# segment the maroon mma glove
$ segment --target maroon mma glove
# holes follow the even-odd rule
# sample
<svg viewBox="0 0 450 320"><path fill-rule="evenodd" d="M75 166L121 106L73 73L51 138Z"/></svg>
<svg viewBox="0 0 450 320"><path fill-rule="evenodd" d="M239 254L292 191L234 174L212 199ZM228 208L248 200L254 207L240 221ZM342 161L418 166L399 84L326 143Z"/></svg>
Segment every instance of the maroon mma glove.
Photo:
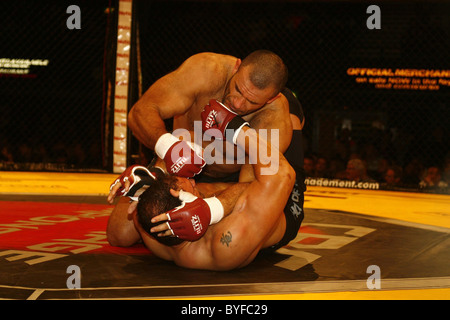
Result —
<svg viewBox="0 0 450 320"><path fill-rule="evenodd" d="M202 199L197 197L190 193L180 190L179 198L182 202L182 205L171 210L166 213L168 220L168 224L173 235L183 240L191 241L195 241L201 238L206 232L209 225L219 222L222 218L224 214L224 210L220 200L215 197Z"/></svg>
<svg viewBox="0 0 450 320"><path fill-rule="evenodd" d="M203 157L203 151L201 147L190 142L180 140L170 133L166 133L161 136L156 143L155 147L155 151L158 156L165 161L167 171L171 174L182 177L190 178L200 173L206 164L206 163Z"/></svg>
<svg viewBox="0 0 450 320"><path fill-rule="evenodd" d="M243 126L250 124L244 120L234 112L228 108L223 104L217 100L211 99L208 105L206 105L201 113L202 125L202 131L207 134L208 134L207 130L211 129L215 129L219 130L223 137L227 140L235 144L235 140Z"/></svg>
<svg viewBox="0 0 450 320"><path fill-rule="evenodd" d="M116 184L121 183L121 187L117 191L117 195L122 196L126 196L130 197L134 201L138 201L138 196L147 189L156 179L156 173L151 171L144 166L136 165L132 165L125 170L110 186L110 192ZM130 186L128 190L129 191L125 191L125 181L130 181ZM156 168L155 168L155 170L161 170Z"/></svg>

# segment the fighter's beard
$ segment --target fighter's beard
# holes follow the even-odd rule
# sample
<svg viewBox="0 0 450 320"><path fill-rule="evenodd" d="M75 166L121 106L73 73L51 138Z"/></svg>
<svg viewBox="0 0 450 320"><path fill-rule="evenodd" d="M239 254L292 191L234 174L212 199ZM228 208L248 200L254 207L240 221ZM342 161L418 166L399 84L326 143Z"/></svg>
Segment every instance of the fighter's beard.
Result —
<svg viewBox="0 0 450 320"><path fill-rule="evenodd" d="M230 90L230 82L234 75L227 81L227 82L225 86L223 97L222 96L221 102L228 107L230 107L230 103L226 101L228 96L229 96Z"/></svg>

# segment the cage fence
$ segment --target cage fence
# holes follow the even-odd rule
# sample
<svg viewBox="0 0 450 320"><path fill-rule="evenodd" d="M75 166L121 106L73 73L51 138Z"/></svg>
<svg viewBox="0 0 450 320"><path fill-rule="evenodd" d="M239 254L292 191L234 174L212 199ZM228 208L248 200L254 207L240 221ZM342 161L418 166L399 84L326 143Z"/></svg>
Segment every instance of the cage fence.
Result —
<svg viewBox="0 0 450 320"><path fill-rule="evenodd" d="M365 2L255 1L157 1L133 0L133 42L130 76L130 108L155 80L176 68L191 55L207 51L233 55L242 58L256 49L271 49L283 58L289 70L288 87L295 92L303 107L306 119L304 134L305 157L316 164L326 162L327 170L310 169L310 178L344 178L349 159L362 159L369 177L385 186L388 167L401 173L401 182L394 189L418 190L430 168L437 168L441 188L431 188L432 192L448 192L450 169L449 159L450 43L450 4L443 2L383 2L379 5L381 13L381 29L368 29L366 23L369 16ZM27 169L40 170L39 164L53 164L52 170L111 170L112 148L111 98L113 94L116 25L118 1L101 1L81 2L82 30L67 31L66 25L68 1L54 2L41 0L31 6L23 1L3 2L1 39L3 44L0 59L42 59L46 66L32 64L27 75L11 74L11 68L1 67L0 87L2 116L0 127L2 150L1 170ZM128 163L147 163L154 155L129 134Z"/></svg>

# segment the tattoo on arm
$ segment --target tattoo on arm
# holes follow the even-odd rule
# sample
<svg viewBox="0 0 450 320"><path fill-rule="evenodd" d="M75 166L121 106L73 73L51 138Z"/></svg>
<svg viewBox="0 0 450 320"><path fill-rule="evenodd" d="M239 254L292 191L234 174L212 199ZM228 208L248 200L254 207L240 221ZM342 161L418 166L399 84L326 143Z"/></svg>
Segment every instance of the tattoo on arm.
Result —
<svg viewBox="0 0 450 320"><path fill-rule="evenodd" d="M228 247L232 240L232 235L230 231L229 230L226 234L222 233L222 237L221 237L220 241L222 244L227 246Z"/></svg>

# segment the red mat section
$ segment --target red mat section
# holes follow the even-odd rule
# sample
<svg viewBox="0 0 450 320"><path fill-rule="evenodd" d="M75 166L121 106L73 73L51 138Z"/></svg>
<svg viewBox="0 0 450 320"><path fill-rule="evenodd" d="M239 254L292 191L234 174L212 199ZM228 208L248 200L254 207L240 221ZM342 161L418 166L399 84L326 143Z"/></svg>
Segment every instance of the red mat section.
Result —
<svg viewBox="0 0 450 320"><path fill-rule="evenodd" d="M0 201L0 249L7 249L30 250L58 253L95 253L144 254L151 253L142 245L137 245L130 248L119 248L110 246L106 239L106 229L108 218L113 208L111 205L93 204L65 203L31 202Z"/></svg>

